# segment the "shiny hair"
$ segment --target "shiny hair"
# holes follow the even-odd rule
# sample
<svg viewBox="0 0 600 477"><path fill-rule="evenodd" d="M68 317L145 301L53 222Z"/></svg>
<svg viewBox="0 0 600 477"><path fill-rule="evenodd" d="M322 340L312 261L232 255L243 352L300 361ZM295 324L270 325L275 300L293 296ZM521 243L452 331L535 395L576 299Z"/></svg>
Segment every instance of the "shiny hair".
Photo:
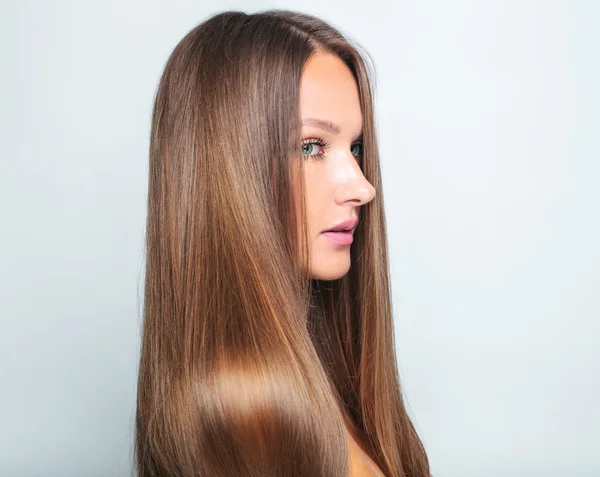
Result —
<svg viewBox="0 0 600 477"><path fill-rule="evenodd" d="M373 107L373 67L369 56L334 27L313 16L285 10L270 10L252 14L235 11L219 12L194 28L179 42L167 60L156 94L151 129L143 320L137 394L134 459L138 477L192 477L271 476L340 477L350 474L345 421L354 427L369 454L387 477L430 476L427 456L403 403L395 352L384 206ZM306 265L310 263L306 219L301 142L299 88L305 62L318 50L339 56L356 78L363 118L363 174L377 191L374 200L363 206L351 249L351 268L344 277L326 282L306 276Z"/></svg>

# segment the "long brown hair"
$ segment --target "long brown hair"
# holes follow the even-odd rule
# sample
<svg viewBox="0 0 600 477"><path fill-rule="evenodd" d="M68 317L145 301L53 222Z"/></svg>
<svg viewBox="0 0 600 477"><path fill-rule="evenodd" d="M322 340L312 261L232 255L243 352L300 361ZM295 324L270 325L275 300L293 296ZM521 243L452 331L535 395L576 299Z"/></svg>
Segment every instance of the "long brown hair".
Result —
<svg viewBox="0 0 600 477"><path fill-rule="evenodd" d="M373 67L368 55L332 26L313 16L285 10L272 10L251 14L233 11L216 14L190 31L170 54L159 83L152 116L142 337L137 396L134 460L138 477L193 477L270 476L341 477L349 474L345 416L351 419L369 453L387 477L430 476L428 458L403 404L394 343L384 207L373 108ZM311 278L304 272L310 262L306 223L302 167L299 87L305 61L316 51L332 52L344 61L356 78L363 116L363 173L376 189L375 199L363 207L351 251L352 268L343 278L325 282Z"/></svg>

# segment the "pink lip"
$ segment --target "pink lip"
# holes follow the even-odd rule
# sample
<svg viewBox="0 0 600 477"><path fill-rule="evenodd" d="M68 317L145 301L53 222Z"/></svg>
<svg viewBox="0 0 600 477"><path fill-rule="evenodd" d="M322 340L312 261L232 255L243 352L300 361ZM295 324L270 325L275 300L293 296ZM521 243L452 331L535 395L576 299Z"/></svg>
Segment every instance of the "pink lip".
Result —
<svg viewBox="0 0 600 477"><path fill-rule="evenodd" d="M335 230L338 231L348 232L352 234L358 223L358 218L348 220L344 221L325 230L324 232L331 232ZM340 232L335 232L338 233Z"/></svg>
<svg viewBox="0 0 600 477"><path fill-rule="evenodd" d="M353 235L352 231L336 232L330 231L326 231L322 233L331 243L338 245L350 245L353 241Z"/></svg>
<svg viewBox="0 0 600 477"><path fill-rule="evenodd" d="M347 220L337 224L326 230L321 233L332 243L336 245L350 245L353 241L353 233L358 223L358 218Z"/></svg>

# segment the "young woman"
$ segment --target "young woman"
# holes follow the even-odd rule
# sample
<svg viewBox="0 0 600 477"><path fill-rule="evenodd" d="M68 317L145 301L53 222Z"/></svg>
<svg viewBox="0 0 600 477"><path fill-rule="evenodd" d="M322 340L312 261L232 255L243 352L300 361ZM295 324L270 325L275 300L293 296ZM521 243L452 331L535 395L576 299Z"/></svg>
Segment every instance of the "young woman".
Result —
<svg viewBox="0 0 600 477"><path fill-rule="evenodd" d="M394 347L384 208L368 57L333 27L315 17L289 11L271 10L250 15L240 12L221 12L196 27L183 38L168 59L156 95L151 131L144 314L136 418L135 460L138 477L230 477L235 476L376 477L430 476L427 456L404 407Z"/></svg>

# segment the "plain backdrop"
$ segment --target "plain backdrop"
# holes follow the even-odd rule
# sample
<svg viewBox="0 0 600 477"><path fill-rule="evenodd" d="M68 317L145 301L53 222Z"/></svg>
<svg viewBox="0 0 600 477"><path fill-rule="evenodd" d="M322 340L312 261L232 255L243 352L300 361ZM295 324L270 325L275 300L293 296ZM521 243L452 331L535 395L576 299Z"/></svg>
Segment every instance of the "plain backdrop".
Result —
<svg viewBox="0 0 600 477"><path fill-rule="evenodd" d="M600 476L600 73L600 2L508 0L292 1L3 1L0 11L0 476L125 477L132 474L131 460L139 337L150 115L157 83L169 53L189 30L215 12L231 9L253 12L271 7L297 9L327 19L368 50L377 67L376 106L387 213L397 349L406 402L429 456L434 477Z"/></svg>

